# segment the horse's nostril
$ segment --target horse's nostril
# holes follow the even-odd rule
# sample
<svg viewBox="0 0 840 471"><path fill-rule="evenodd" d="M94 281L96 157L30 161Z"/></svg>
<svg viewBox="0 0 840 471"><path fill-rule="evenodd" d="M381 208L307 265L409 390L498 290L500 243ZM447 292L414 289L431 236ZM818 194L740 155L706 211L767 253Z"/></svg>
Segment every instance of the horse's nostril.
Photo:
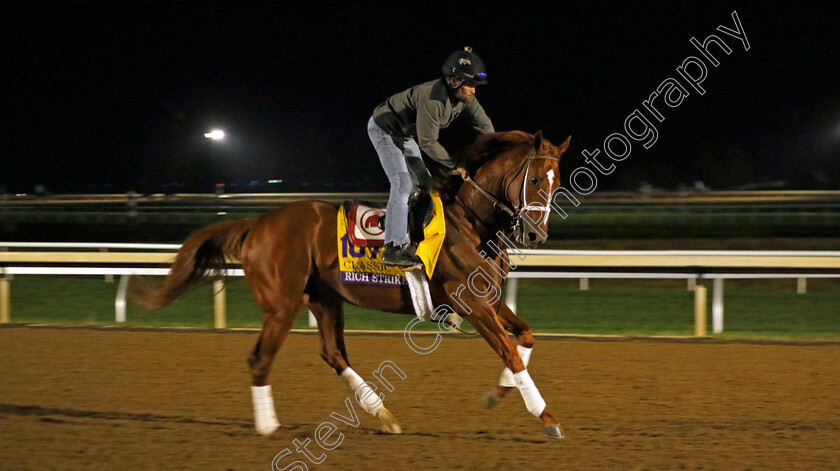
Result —
<svg viewBox="0 0 840 471"><path fill-rule="evenodd" d="M536 241L537 237L538 236L534 233L532 232L528 234L528 238L530 242L532 242Z"/></svg>

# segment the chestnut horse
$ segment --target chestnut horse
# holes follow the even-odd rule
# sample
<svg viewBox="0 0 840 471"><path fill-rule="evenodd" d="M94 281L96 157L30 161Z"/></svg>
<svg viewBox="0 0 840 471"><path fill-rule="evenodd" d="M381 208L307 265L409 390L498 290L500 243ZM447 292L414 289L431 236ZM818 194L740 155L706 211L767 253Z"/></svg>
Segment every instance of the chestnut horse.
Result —
<svg viewBox="0 0 840 471"><path fill-rule="evenodd" d="M143 286L134 291L134 299L152 310L167 306L193 287L222 278L231 260L240 260L247 284L263 313L263 328L248 361L250 365L256 429L260 434L271 435L279 426L267 378L272 362L304 306L308 305L318 323L321 356L352 390L367 412L380 419L385 432L400 433L399 423L380 401L372 405L360 398L376 397L369 386L350 366L344 342L344 301L368 309L413 315L413 306L408 288L341 283L338 263L336 207L323 201L298 201L251 219L221 222L196 231L183 244L162 287ZM526 368L534 342L530 327L504 304L498 295L511 264L503 247L511 245L510 236L529 248L546 241L550 194L560 185L558 163L571 138L557 147L541 136L517 131L480 136L458 159L471 176L465 180L442 176L434 179L444 201L446 233L435 271L429 285L434 306L449 306L472 325L504 362L505 368L495 393L487 399L490 407L514 387L519 388L528 411L542 420L544 432L550 437L563 438L563 430L547 408ZM515 334L518 345L514 345L505 330ZM481 276L473 276L481 266Z"/></svg>

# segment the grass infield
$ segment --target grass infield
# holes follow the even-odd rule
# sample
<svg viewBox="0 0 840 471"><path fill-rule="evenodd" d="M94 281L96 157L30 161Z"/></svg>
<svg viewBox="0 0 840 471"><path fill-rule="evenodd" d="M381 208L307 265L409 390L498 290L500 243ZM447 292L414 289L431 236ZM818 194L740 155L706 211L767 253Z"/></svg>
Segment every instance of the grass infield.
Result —
<svg viewBox="0 0 840 471"><path fill-rule="evenodd" d="M682 280L597 280L590 280L590 290L582 291L577 288L577 280L520 280L517 313L539 333L634 335L693 335L693 295ZM795 294L795 279L726 281L724 303L724 333L714 337L727 338L814 340L840 340L840 279L809 279L807 294ZM11 282L11 322L114 325L114 305L117 283L106 283L102 277L51 277L17 276ZM212 287L207 286L194 291L172 305L153 314L144 313L138 306L128 303L127 325L213 327ZM243 280L237 279L227 285L227 327L261 327L262 317ZM412 317L366 310L345 304L346 328L368 330L403 330ZM296 328L308 328L306 311L296 321ZM709 289L709 317L707 324L711 333L711 289ZM434 324L421 324L417 330L435 329Z"/></svg>

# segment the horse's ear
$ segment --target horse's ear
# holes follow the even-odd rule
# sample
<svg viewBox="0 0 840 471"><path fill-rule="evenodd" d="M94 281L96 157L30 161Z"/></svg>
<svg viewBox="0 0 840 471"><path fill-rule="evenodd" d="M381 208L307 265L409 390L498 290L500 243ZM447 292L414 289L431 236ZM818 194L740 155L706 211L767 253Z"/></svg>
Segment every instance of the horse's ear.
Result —
<svg viewBox="0 0 840 471"><path fill-rule="evenodd" d="M541 147L542 143L542 132L543 131L539 130L535 133L534 145L534 149L535 151L539 151Z"/></svg>
<svg viewBox="0 0 840 471"><path fill-rule="evenodd" d="M564 153L568 148L570 143L570 140L572 136L571 135L567 137L567 138L558 148L560 154Z"/></svg>

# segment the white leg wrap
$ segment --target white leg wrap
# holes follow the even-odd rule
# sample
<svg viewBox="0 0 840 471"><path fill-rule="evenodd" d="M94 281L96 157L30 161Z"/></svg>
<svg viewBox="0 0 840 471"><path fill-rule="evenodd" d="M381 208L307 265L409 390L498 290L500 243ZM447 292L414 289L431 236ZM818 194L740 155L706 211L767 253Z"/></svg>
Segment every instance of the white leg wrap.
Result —
<svg viewBox="0 0 840 471"><path fill-rule="evenodd" d="M528 411L533 415L537 417L545 410L546 403L541 396L534 382L526 369L520 372L513 375L516 385L522 396Z"/></svg>
<svg viewBox="0 0 840 471"><path fill-rule="evenodd" d="M373 390L352 368L349 367L341 372L340 377L354 392L356 402L363 406L366 411L372 415L376 416L379 409L384 408L381 398L377 399L377 395Z"/></svg>
<svg viewBox="0 0 840 471"><path fill-rule="evenodd" d="M516 386L513 375L512 371L506 367L503 371L500 378L499 385L505 387L511 387L511 388ZM527 368L530 358L532 352L532 348L525 347L518 344L517 349L525 367Z"/></svg>
<svg viewBox="0 0 840 471"><path fill-rule="evenodd" d="M251 387L255 418L255 428L258 433L265 436L271 435L279 426L273 401L271 385L253 386Z"/></svg>

